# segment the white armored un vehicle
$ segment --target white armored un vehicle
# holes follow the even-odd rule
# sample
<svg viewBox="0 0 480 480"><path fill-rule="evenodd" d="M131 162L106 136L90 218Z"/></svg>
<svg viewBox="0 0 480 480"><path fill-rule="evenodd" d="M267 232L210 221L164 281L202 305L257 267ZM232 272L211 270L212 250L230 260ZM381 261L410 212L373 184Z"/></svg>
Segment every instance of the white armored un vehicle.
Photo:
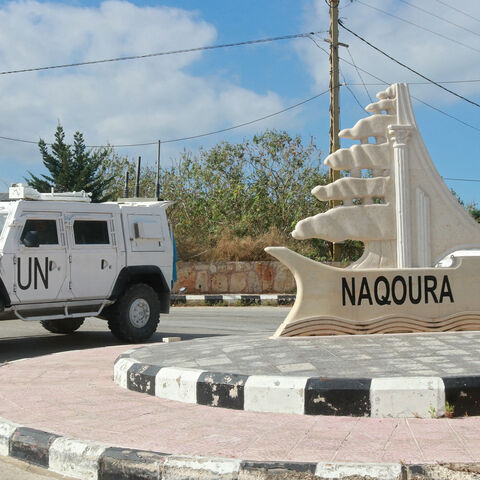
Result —
<svg viewBox="0 0 480 480"><path fill-rule="evenodd" d="M9 199L0 202L0 320L17 318L27 321L39 321L48 330L55 333L72 333L82 325L85 317L94 316L107 320L109 328L116 337L127 342L139 342L147 339L156 331L160 313L169 313L174 261L173 244L166 213L169 202L149 200L127 199L116 202L91 203L88 195L83 192L42 194L22 184L14 184L9 190Z"/></svg>

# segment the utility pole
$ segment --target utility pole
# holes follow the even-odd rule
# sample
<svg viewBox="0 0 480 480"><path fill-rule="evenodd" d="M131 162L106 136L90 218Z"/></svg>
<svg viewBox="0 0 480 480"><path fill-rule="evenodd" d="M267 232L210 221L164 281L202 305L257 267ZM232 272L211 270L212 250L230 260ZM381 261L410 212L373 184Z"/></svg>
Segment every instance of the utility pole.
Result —
<svg viewBox="0 0 480 480"><path fill-rule="evenodd" d="M338 39L338 10L339 0L329 0L330 18L330 37L329 41L330 45L330 150L330 154L334 152L340 148L340 141L338 136L339 130L340 107L339 102L339 65L338 48L339 44ZM334 261L340 261L342 244L340 243L331 243L331 254ZM329 174L329 178L330 182L334 182L340 178L340 172L330 169ZM337 200L331 200L329 203L329 208L333 208L341 203Z"/></svg>

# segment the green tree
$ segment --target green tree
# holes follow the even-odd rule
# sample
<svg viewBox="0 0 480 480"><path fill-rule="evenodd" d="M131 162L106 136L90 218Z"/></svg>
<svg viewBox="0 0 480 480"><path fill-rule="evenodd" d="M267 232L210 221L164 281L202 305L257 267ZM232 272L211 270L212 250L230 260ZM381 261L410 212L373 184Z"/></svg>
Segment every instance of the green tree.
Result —
<svg viewBox="0 0 480 480"><path fill-rule="evenodd" d="M225 260L269 260L273 259L262 249L270 245L285 245L308 256L318 259L327 259L328 249L325 241L317 239L296 242L289 234L299 220L326 210L327 204L316 199L310 192L314 186L328 182L326 169L321 163L321 153L313 142L305 144L299 136L292 137L286 132L269 130L241 143L222 142L209 149L201 149L197 156L185 150L167 166L160 169L160 196L174 203L169 209L169 217L174 227L180 260L220 261ZM112 155L104 161L100 170L106 176L113 176L115 180L108 191L115 198L123 196L125 172L129 171L130 185L130 196L133 196L135 168L136 164L133 159ZM155 193L155 169L146 165L142 170L140 185L140 197L153 197Z"/></svg>
<svg viewBox="0 0 480 480"><path fill-rule="evenodd" d="M169 211L175 230L181 259L250 260L271 259L262 249L268 244L287 245L317 258L324 258L327 254L326 243L320 240L300 242L293 240L290 234L298 220L325 210L327 205L315 199L311 194L312 187L327 182L326 172L320 161L320 152L312 141L305 146L299 136L293 137L285 132L269 130L262 134L236 144L223 142L207 150L201 150L196 157L185 150L171 167L163 168L160 173L162 197L175 202Z"/></svg>
<svg viewBox="0 0 480 480"><path fill-rule="evenodd" d="M467 211L469 212L476 221L480 223L480 208L479 208L477 203L471 203L466 206Z"/></svg>
<svg viewBox="0 0 480 480"><path fill-rule="evenodd" d="M477 203L475 202L470 203L466 205L465 204L465 203L461 198L456 192L454 189L450 189L451 192L458 201L475 220L480 223L480 208L479 208Z"/></svg>
<svg viewBox="0 0 480 480"><path fill-rule="evenodd" d="M49 192L53 187L56 192L79 191L84 190L91 193L93 202L99 202L108 200L112 197L109 188L114 178L113 176L104 176L100 171L102 163L106 161L112 154L113 150L109 148L104 148L93 150L87 150L82 133L77 131L74 135L74 140L72 145L65 143L65 134L62 126L58 125L55 134L55 139L50 151L45 141L41 139L38 144L44 165L50 174L37 176L28 171L29 177L25 179L29 185L41 192Z"/></svg>

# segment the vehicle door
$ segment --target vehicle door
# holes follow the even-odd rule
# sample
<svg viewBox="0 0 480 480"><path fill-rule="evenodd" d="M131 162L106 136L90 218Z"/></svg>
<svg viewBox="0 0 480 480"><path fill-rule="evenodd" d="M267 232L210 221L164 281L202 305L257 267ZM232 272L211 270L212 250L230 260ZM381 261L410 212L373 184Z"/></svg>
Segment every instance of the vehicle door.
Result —
<svg viewBox="0 0 480 480"><path fill-rule="evenodd" d="M70 250L69 254L70 270L70 291L73 299L107 298L110 292L117 275L118 255L112 215L108 214L79 214L70 216L68 220L69 226L69 238Z"/></svg>
<svg viewBox="0 0 480 480"><path fill-rule="evenodd" d="M59 296L67 276L67 259L65 239L63 227L63 219L61 213L25 213L20 219L20 224L24 226L20 230L16 242L16 252L13 256L14 269L13 282L14 280L13 290L20 303L33 303L60 300Z"/></svg>

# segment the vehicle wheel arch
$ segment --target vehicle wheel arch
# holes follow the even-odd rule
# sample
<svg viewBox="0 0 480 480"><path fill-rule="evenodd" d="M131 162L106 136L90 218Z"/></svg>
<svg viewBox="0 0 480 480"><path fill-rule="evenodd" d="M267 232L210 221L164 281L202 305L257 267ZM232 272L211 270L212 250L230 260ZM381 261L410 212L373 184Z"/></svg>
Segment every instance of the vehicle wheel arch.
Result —
<svg viewBox="0 0 480 480"><path fill-rule="evenodd" d="M151 286L158 296L160 301L160 313L169 313L170 305L170 296L171 292L162 271L158 266L146 265L130 266L122 268L118 276L109 299L116 301L131 285L143 283Z"/></svg>

